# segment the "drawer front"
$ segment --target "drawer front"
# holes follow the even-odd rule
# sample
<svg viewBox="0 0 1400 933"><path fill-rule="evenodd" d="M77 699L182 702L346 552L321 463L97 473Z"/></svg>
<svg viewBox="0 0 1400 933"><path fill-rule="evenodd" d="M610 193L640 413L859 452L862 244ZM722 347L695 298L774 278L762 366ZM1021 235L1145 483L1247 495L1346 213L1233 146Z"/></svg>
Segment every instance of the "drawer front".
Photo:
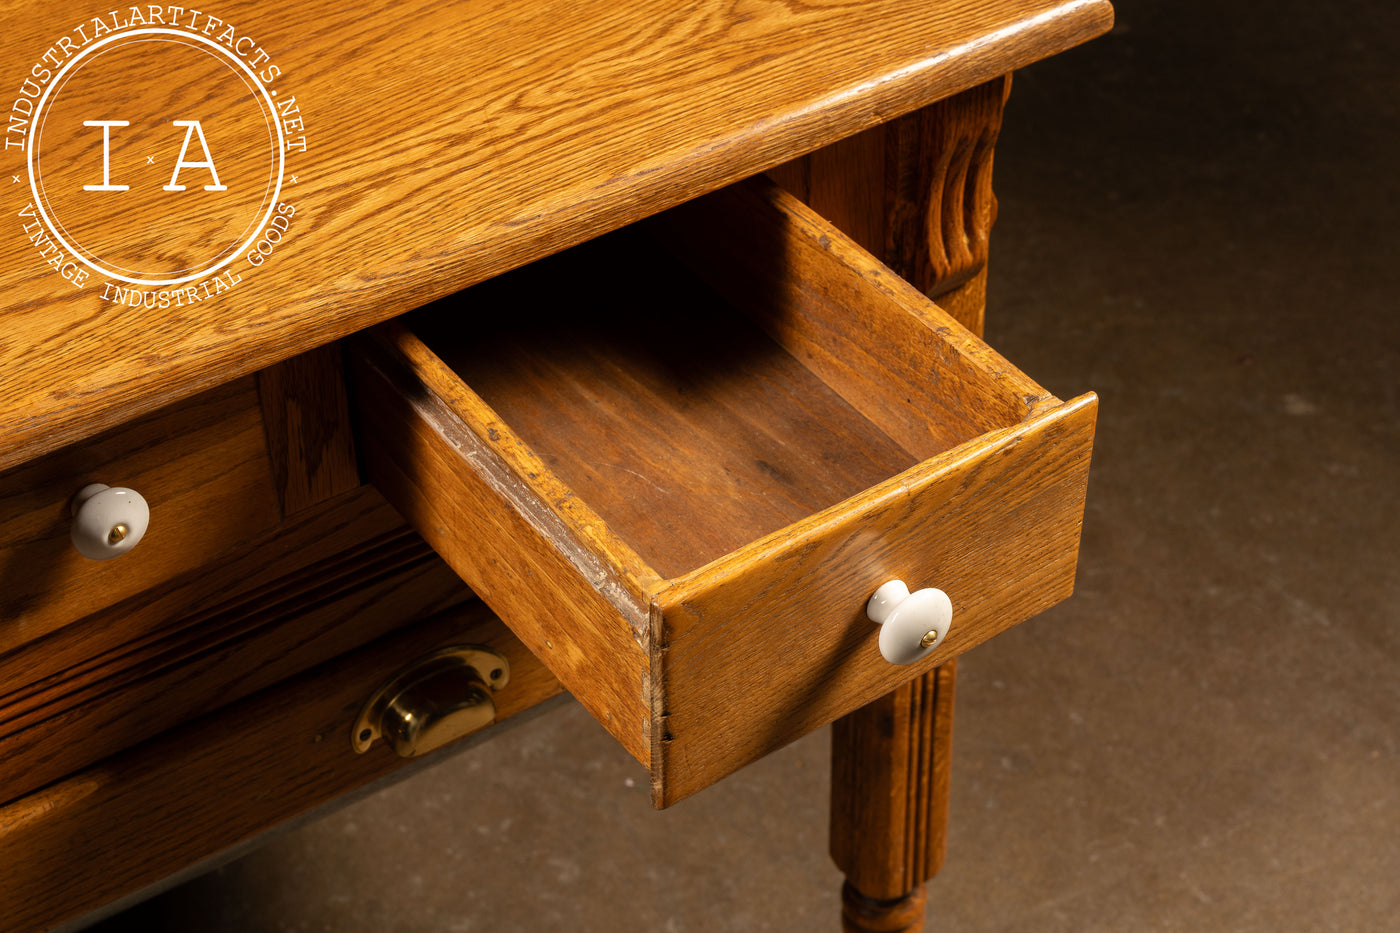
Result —
<svg viewBox="0 0 1400 933"><path fill-rule="evenodd" d="M471 597L459 579L405 526L396 511L368 486L329 496L282 517L265 429L265 405L296 394L269 392L266 375L261 388L249 377L4 474L0 479L0 718L0 801L8 801L411 622ZM149 502L150 525L134 549L101 562L80 556L70 538L72 498L81 487L95 482L132 488Z"/></svg>
<svg viewBox="0 0 1400 933"><path fill-rule="evenodd" d="M471 598L458 577L409 530L378 494L365 489L304 513L267 536L154 590L128 598L0 657L0 801L11 800L156 735L355 648L394 629Z"/></svg>
<svg viewBox="0 0 1400 933"><path fill-rule="evenodd" d="M279 518L256 389L251 377L228 385L101 436L55 453L0 475L0 654L8 651L199 566L269 531ZM93 561L78 554L70 538L74 494L91 482L132 488L149 502L151 524L135 548L113 560Z"/></svg>
<svg viewBox="0 0 1400 933"><path fill-rule="evenodd" d="M401 759L379 742L362 756L353 753L350 732L358 711L375 690L401 668L442 645L481 644L503 655L510 664L510 683L494 695L498 723L560 693L558 682L478 602L419 622L9 804L0 808L0 916L8 933L48 930L222 853L343 794L425 759Z"/></svg>
<svg viewBox="0 0 1400 933"><path fill-rule="evenodd" d="M667 800L679 799L794 739L884 695L910 679L1067 598L1072 593L1094 421L1092 400L1064 406L1038 423L985 438L959 459L935 458L864 494L721 560L656 594L654 676L669 688L659 698L660 739L652 746L651 769ZM878 629L866 615L866 604L880 584L896 579L945 591L955 610L946 638L928 658L910 667L888 663L877 648Z"/></svg>
<svg viewBox="0 0 1400 933"><path fill-rule="evenodd" d="M784 191L757 182L719 193L661 218L642 235L590 246L585 258L522 271L359 345L356 369L368 473L406 517L629 750L652 769L654 800L664 807L1068 596L1072 586L1096 407L1094 397L1057 401ZM883 661L865 604L882 582L943 587L955 606L952 630L921 662L903 667ZM657 239L668 242L689 269L639 276ZM600 283L595 301L584 278L592 273Z"/></svg>

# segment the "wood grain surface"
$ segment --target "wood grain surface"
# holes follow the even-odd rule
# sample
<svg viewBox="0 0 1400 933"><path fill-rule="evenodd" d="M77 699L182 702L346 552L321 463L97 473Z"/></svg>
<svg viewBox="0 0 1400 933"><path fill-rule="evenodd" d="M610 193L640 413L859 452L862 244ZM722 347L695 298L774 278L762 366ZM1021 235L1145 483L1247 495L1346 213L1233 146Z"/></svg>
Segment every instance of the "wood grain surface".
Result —
<svg viewBox="0 0 1400 933"><path fill-rule="evenodd" d="M1090 394L1030 419L1026 424L990 434L922 464L841 505L815 515L681 579L655 596L653 679L664 686L653 728L652 773L663 803L671 803L885 693L1068 597L1072 591L1097 403ZM869 596L889 578L943 589L953 602L955 620L944 642L925 660L910 666L889 665L877 651L878 628L864 614Z"/></svg>
<svg viewBox="0 0 1400 933"><path fill-rule="evenodd" d="M472 598L460 580L421 540L395 521L379 536L364 537L388 509L377 495L366 489L304 516L299 525L285 529L283 542L261 541L217 564L175 579L154 593L142 593L0 658L0 800L12 799L184 722L300 672L406 624ZM271 571L280 575L269 584L248 585ZM296 540L299 544L290 560L278 561Z"/></svg>
<svg viewBox="0 0 1400 933"><path fill-rule="evenodd" d="M173 637L177 630L197 624L209 610L255 593L273 593L317 563L341 554L365 552L411 534L396 511L373 489L366 487L320 508L308 510L226 555L220 563L173 575L154 588L123 599L119 613L101 611L73 619L61 628L0 655L0 678L6 695L31 688L42 681L62 679L67 672L76 675L93 666L121 668L123 656Z"/></svg>
<svg viewBox="0 0 1400 933"><path fill-rule="evenodd" d="M1107 0L990 0L782 3L754 6L719 0L690 4L653 0L624 5L406 2L379 9L311 2L292 5L230 0L216 14L227 25L275 64L280 125L306 148L289 150L280 200L296 210L289 230L263 266L233 259L241 280L224 294L172 308L120 305L54 272L26 233L27 183L2 186L8 233L0 237L0 470L180 398L287 358L523 263L668 207L1037 60L1106 30L1112 22ZM180 119L161 110L161 100L218 101L213 86L140 64L139 57L91 90L94 112L140 124ZM18 99L27 75L44 73L44 54L87 22L36 1L0 9L0 60ZM111 249L140 258L152 247L146 229L159 224L167 241L193 245L214 217L133 194L128 206L84 213ZM25 175L24 152L9 148L6 176ZM76 152L95 159L102 145L94 134ZM143 185L162 180L139 165ZM115 25L134 29L123 7ZM120 102L131 115L109 114Z"/></svg>
<svg viewBox="0 0 1400 933"><path fill-rule="evenodd" d="M276 495L268 466L266 438L253 380L243 379L0 475L0 653L12 651L71 622L212 561L271 530L279 521ZM114 560L96 562L78 555L70 540L72 498L88 482L130 487L145 496L151 511L149 530L132 551Z"/></svg>
<svg viewBox="0 0 1400 933"><path fill-rule="evenodd" d="M0 808L0 913L7 933L42 931L141 889L411 763L380 743L361 756L352 751L349 732L355 717L372 692L401 667L439 647L451 644L483 644L505 655L511 666L510 685L495 695L498 723L559 693L559 685L499 622L477 603L421 622L101 763Z"/></svg>
<svg viewBox="0 0 1400 933"><path fill-rule="evenodd" d="M306 352L260 371L257 375L258 392L268 439L268 452L283 514L290 515L349 491L361 485L346 390L339 343Z"/></svg>
<svg viewBox="0 0 1400 933"><path fill-rule="evenodd" d="M752 318L784 348L918 459L926 459L994 429L1017 424L1038 407L1059 403L1049 393L836 229L834 225L778 186L756 178L689 203L656 218L649 226L725 297Z"/></svg>
<svg viewBox="0 0 1400 933"><path fill-rule="evenodd" d="M773 170L807 203L925 293L938 296L939 306L979 337L984 323L987 237L997 206L991 187L991 147L999 130L1009 76L957 95ZM846 933L911 933L925 928L926 880L938 873L946 852L957 659L951 660L835 721L832 731L830 849L834 861L849 878L842 888L842 922ZM935 261L935 254L946 256L948 232L961 233L969 265ZM947 208L961 200L962 214Z"/></svg>
<svg viewBox="0 0 1400 933"><path fill-rule="evenodd" d="M351 358L365 469L374 484L420 534L548 667L574 696L644 765L648 762L650 672L645 646L647 605L642 594L657 575L610 533L604 523L555 479L532 452L411 333L394 325L375 337L356 341Z"/></svg>
<svg viewBox="0 0 1400 933"><path fill-rule="evenodd" d="M915 460L820 379L641 231L628 229L468 290L410 317L409 326L537 453L550 470L662 576L677 577L913 466Z"/></svg>
<svg viewBox="0 0 1400 933"><path fill-rule="evenodd" d="M587 328L558 330L559 292L513 278L485 288L491 313L477 313L470 292L357 344L352 352L368 474L437 550L652 773L655 801L666 806L1066 597L1072 586L1096 405L1092 395L1061 404L789 195L757 181L680 212L682 254L794 350L790 359L763 336L710 355L691 320L722 321L731 312L714 292L694 318L685 305L704 291L683 275L664 288L640 272L620 279L612 270L648 260L629 237L598 244L568 276L556 262L520 271L587 295L590 271L613 285L613 301L589 306ZM711 471L753 476L755 451L741 430L727 456L711 450L742 411L745 428L809 451L813 407L753 370L799 359L851 408L838 408L848 436L854 410L868 421L861 436L908 438L928 459L900 472L860 473L869 484L825 506L811 497L808 480L764 471L766 487L807 511L754 538L770 518L747 519L719 504L720 531L708 514ZM942 649L920 666L894 667L881 660L863 606L875 588L891 577L948 591L959 619ZM670 571L685 542L654 562L651 549L692 526L734 548L683 574ZM494 398L524 417L528 432L491 407L467 382L482 374ZM619 494L598 470L616 460L643 475ZM506 325L476 330L442 318L506 318ZM915 459L887 448L886 472ZM672 480L698 485L686 496L667 492ZM726 428L712 433L706 421L718 411ZM587 495L567 481L568 473L586 478ZM811 470L828 470L821 456L807 457ZM734 249L712 246L730 230ZM412 328L423 325L439 354ZM901 354L881 341L896 334ZM619 260L601 252L626 245ZM448 363L465 363L466 380Z"/></svg>
<svg viewBox="0 0 1400 933"><path fill-rule="evenodd" d="M950 755L957 663L954 659L891 692L833 724L832 783L841 792L832 794L830 849L834 862L848 878L847 923L876 914L869 901L889 902L903 899L912 891L922 892L924 883L938 872L946 853L946 834L952 764Z"/></svg>
<svg viewBox="0 0 1400 933"><path fill-rule="evenodd" d="M974 334L982 333L990 230L996 218L997 204L992 188L993 153L1012 78L1006 75L769 170L770 176L947 311Z"/></svg>

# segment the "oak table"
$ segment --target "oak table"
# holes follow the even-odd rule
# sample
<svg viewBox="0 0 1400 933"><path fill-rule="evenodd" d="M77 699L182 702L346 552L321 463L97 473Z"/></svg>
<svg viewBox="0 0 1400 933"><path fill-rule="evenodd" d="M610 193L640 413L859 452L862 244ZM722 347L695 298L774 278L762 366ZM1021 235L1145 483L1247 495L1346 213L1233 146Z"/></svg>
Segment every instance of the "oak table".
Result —
<svg viewBox="0 0 1400 933"><path fill-rule="evenodd" d="M809 731L834 721L831 853L844 874L847 930L922 929L924 886L942 861L956 656L1070 594L1097 401L1056 399L981 342L994 148L1012 71L1108 30L1113 13L1105 0L984 0L782 3L400 3L381 10L320 3L221 2L217 10L20 3L0 9L0 77L11 89L3 155L8 223L0 234L0 911L5 930L47 930L113 904L461 737L568 690L651 772L655 805L670 805ZM947 592L953 623L924 621L873 623L869 598L894 579ZM884 650L881 635L911 624L926 634Z"/></svg>

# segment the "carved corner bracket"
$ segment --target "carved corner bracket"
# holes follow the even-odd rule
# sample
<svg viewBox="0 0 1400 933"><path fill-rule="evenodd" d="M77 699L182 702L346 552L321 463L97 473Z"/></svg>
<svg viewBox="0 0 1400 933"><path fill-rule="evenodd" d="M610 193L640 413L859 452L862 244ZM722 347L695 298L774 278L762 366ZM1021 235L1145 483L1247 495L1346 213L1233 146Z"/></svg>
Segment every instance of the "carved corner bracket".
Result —
<svg viewBox="0 0 1400 933"><path fill-rule="evenodd" d="M1012 80L1008 74L774 169L769 174L978 334L982 329L989 236L998 208L992 185L993 154Z"/></svg>

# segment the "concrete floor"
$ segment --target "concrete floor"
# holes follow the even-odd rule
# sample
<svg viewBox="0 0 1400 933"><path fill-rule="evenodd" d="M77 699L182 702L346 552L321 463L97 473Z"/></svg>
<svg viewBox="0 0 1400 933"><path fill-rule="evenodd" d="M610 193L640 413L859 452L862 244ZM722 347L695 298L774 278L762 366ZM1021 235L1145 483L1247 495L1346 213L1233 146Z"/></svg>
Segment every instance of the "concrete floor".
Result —
<svg viewBox="0 0 1400 933"><path fill-rule="evenodd" d="M995 236L988 339L1063 398L1092 387L1103 399L1076 598L969 654L961 666L948 867L930 887L931 931L1400 931L1400 458L1400 258L1396 250L1400 17L1390 0L1347 4L1121 0L1115 33L1018 75L996 165L1002 215ZM828 735L820 732L663 814L649 810L643 772L577 707L566 703L482 746L267 844L251 855L109 921L99 930L185 931L806 931L836 930L838 876L825 856Z"/></svg>

